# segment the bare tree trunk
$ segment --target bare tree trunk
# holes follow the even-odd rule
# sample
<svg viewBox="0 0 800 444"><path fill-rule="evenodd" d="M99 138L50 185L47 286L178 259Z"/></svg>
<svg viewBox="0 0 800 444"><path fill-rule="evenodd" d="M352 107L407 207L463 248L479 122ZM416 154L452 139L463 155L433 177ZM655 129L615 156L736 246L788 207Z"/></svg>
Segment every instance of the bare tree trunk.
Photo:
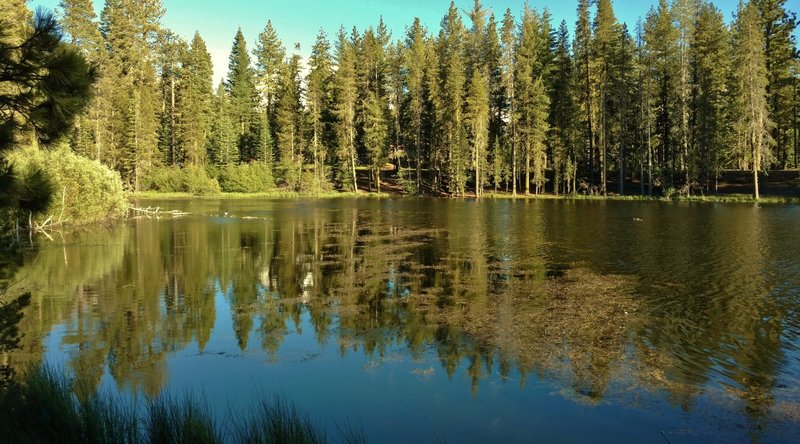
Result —
<svg viewBox="0 0 800 444"><path fill-rule="evenodd" d="M421 139L420 130L421 123L418 119L415 137L416 163L416 173L417 191L418 195L422 193L421 175L421 150L420 143Z"/></svg>
<svg viewBox="0 0 800 444"><path fill-rule="evenodd" d="M591 106L592 108L591 91L590 66L589 53L587 50L584 63L585 67L586 91L585 90L586 97L585 104L587 116L587 133L589 145L589 158L590 180L590 185L594 186L594 149L592 115Z"/></svg>
<svg viewBox="0 0 800 444"><path fill-rule="evenodd" d="M173 74L170 77L171 84L170 85L170 146L172 158L172 164L175 165L176 163L176 159L175 116L175 78Z"/></svg>
<svg viewBox="0 0 800 444"><path fill-rule="evenodd" d="M517 150L515 138L512 134L512 189L512 193L515 197L517 194Z"/></svg>
<svg viewBox="0 0 800 444"><path fill-rule="evenodd" d="M601 95L599 107L600 107L600 127L601 153L601 184L600 190L602 195L607 195L607 127L606 129L607 121L607 117L605 107L605 87L601 85Z"/></svg>
<svg viewBox="0 0 800 444"><path fill-rule="evenodd" d="M624 144L620 144L620 148L619 171L619 176L620 184L619 191L620 195L625 195L624 188Z"/></svg>
<svg viewBox="0 0 800 444"><path fill-rule="evenodd" d="M525 154L525 195L529 195L530 193L530 141L526 141Z"/></svg>

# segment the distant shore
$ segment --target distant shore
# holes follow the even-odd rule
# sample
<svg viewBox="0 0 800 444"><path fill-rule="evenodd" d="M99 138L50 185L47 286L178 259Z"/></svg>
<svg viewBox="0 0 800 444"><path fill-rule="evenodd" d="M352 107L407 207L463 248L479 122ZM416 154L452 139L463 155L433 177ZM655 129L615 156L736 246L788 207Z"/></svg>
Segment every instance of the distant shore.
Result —
<svg viewBox="0 0 800 444"><path fill-rule="evenodd" d="M399 193L380 193L364 191L355 192L331 192L317 193L276 190L272 192L256 193L223 193L204 195L194 195L190 193L135 192L128 195L131 200L159 200L182 199L219 200L263 199L320 199L345 198L432 197L450 199L475 199L474 193L463 196L418 196ZM638 201L683 202L731 203L756 203L752 195L744 194L722 194L679 196L666 197L662 196L632 195L620 195L616 194L602 195L573 194L567 195L543 194L532 194L488 193L481 195L481 199L492 200L581 200L604 201ZM800 204L800 197L788 196L763 196L756 202L764 204Z"/></svg>

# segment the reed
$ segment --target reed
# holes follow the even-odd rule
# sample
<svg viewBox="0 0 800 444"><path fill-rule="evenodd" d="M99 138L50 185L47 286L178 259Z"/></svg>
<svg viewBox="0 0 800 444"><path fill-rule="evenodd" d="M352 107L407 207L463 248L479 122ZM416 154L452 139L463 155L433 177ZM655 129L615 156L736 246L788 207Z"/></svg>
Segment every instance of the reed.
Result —
<svg viewBox="0 0 800 444"><path fill-rule="evenodd" d="M96 393L85 396L75 395L90 392L85 390L74 390L72 381L60 372L50 367L39 365L26 371L0 393L0 442L25 444L30 443L53 442L69 444L127 444L150 443L179 444L187 443L208 444L232 442L246 444L273 443L322 444L330 442L359 443L367 442L359 428L337 428L337 435L331 440L323 428L292 403L279 396L262 396L246 415L232 415L222 424L217 423L208 408L207 402L192 395L178 396L164 395L144 400L126 400L114 394Z"/></svg>

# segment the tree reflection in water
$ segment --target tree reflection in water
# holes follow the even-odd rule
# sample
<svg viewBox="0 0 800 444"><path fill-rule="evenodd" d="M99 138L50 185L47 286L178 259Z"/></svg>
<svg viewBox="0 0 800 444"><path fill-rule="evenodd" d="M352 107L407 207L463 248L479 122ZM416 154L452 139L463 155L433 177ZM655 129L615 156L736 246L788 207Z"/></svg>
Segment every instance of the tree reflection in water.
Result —
<svg viewBox="0 0 800 444"><path fill-rule="evenodd" d="M68 365L82 387L96 388L106 369L119 386L154 395L167 383L166 363L169 355L195 342L201 353L212 337L217 315L214 297L222 295L231 312L233 334L243 352L257 343L271 361L276 362L288 331L312 335L320 345L335 341L342 355L358 351L378 363L400 344L411 359L417 360L432 349L449 377L465 365L473 391L496 371L504 381L521 374L521 387L531 375L562 387L573 397L593 404L603 400L615 384L627 391L644 389L663 392L688 411L700 393L718 390L720 402L742 401L746 413L757 420L777 413L797 422L797 394L777 384L786 348L783 319L797 314L798 298L776 299L759 268L747 279L731 277L732 282L695 280L687 268L687 282L651 281L647 270L659 267L656 247L635 240L648 233L631 233L631 246L620 254L641 256L640 269L611 273L581 252L581 238L564 231L576 216L569 211L496 211L490 206L446 206L445 211L418 215L385 208L312 206L301 210L273 210L269 215L250 218L199 216L168 220L139 219L117 227L69 234L29 255L17 275L26 277L18 290L32 290L34 298L21 323L22 347L3 357L17 367L42 359L44 337L62 324L62 345L69 346ZM742 223L726 239L708 232L711 254L733 237L752 263L761 263L770 252L759 246L758 231ZM692 256L691 243L680 240L670 247L671 256L690 265L708 258ZM718 286L719 298L698 298L696 285ZM304 314L309 316L313 332L302 332ZM608 243L609 263L621 246Z"/></svg>

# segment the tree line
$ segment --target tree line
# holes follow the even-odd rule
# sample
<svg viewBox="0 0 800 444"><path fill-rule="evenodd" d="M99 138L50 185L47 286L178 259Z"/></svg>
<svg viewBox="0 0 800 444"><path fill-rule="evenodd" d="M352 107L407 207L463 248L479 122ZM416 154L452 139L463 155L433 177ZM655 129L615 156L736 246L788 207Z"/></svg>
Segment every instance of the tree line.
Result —
<svg viewBox="0 0 800 444"><path fill-rule="evenodd" d="M307 59L285 48L270 20L251 46L239 28L234 37L226 80L214 88L211 56L199 32L188 42L161 25L164 9L159 0L108 0L97 18L90 0L61 0L61 23L73 42L99 69L92 102L77 122L71 139L74 150L117 169L131 190L139 190L142 177L157 166L204 166L209 172L227 165L260 164L269 169L279 186L294 189L358 189L358 170L369 170L369 186L380 189L380 174L391 164L399 181L411 192L445 193L457 196L503 190L515 193L657 193L670 188L691 192L714 192L722 169L751 170L757 186L758 171L798 167L798 89L800 66L794 35L796 19L783 0L741 1L729 24L718 8L706 0L661 0L631 29L616 18L611 0L578 0L576 24L555 24L550 12L525 5L517 17L509 10L498 17L478 0L464 12L451 3L436 34L417 19L396 37L382 21L364 30L341 28L333 38L320 31Z"/></svg>

